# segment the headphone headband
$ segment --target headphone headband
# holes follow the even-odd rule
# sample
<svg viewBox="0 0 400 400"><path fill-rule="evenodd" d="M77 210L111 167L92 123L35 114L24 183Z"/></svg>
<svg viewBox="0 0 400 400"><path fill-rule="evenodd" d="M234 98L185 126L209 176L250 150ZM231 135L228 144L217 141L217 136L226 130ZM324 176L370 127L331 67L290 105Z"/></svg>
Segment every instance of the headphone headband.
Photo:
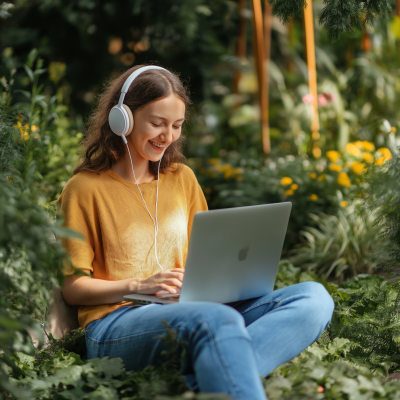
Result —
<svg viewBox="0 0 400 400"><path fill-rule="evenodd" d="M169 71L164 68L156 66L148 66L142 67L133 72L132 73L126 80L122 88L119 103L119 105L122 105L126 94L128 91L133 81L142 73L149 70L162 70L167 72L170 73Z"/></svg>

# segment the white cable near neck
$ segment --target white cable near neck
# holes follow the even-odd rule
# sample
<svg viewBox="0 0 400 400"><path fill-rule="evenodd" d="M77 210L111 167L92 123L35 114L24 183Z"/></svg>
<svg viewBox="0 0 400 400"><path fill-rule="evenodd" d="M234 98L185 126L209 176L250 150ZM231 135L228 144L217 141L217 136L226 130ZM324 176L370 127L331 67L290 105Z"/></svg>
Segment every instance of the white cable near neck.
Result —
<svg viewBox="0 0 400 400"><path fill-rule="evenodd" d="M158 168L157 183L156 202L155 205L155 221L153 218L148 208L141 191L137 182L133 166L133 164L127 140L125 136L121 135L122 138L127 147L133 173L135 181L136 184L144 204L149 215L154 225L155 231L155 257L159 267L163 270L163 268L160 263L158 259L157 252L157 241L158 227L157 212L158 196L158 192L160 176L160 166L162 158L164 154L165 153L163 153L159 162Z"/></svg>

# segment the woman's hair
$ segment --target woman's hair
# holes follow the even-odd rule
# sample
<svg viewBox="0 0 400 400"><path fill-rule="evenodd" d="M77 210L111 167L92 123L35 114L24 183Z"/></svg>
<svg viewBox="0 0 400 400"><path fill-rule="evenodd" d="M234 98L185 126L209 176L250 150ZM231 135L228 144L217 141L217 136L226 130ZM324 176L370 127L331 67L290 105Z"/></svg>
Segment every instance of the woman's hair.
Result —
<svg viewBox="0 0 400 400"><path fill-rule="evenodd" d="M112 132L108 120L110 110L118 103L123 85L127 78L136 70L145 65L140 65L131 68L123 73L120 77L108 83L105 90L99 97L97 107L89 118L86 137L81 144L82 150L79 165L74 169L73 174L85 171L100 172L110 169L126 152L126 148L121 138ZM190 102L188 90L182 83L177 75L161 70L149 70L142 73L134 80L125 96L124 103L130 108L133 113L145 105L173 94L177 95L185 103L186 109ZM185 136L181 135L179 139L169 145L163 156L160 167L160 174L168 171L177 172L186 160L181 151ZM158 162L149 161L151 172L157 175L158 169Z"/></svg>

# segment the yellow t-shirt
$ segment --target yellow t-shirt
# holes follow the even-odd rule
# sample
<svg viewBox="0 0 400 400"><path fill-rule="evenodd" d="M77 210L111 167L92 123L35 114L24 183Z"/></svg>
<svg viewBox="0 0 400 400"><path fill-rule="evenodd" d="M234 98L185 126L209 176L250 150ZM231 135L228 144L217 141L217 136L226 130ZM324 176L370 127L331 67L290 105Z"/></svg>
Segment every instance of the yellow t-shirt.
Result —
<svg viewBox="0 0 400 400"><path fill-rule="evenodd" d="M72 264L75 268L91 270L94 278L113 281L131 278L146 278L161 271L155 259L154 244L154 225L144 205L136 184L125 180L110 170L101 173L89 172L81 172L73 176L65 186L57 202L62 210L65 218L64 225L83 234L86 240L61 238L62 246L69 252ZM189 238L195 212L207 210L207 204L203 193L192 170L186 166L176 173L168 172L160 175L157 215L159 228L157 238L157 255L163 269L184 268L187 255ZM133 303L122 302L111 304L104 304L93 306L80 306L78 313L79 324L85 328L92 321L104 317L119 307ZM148 208L154 219L157 182L157 180L139 185ZM73 270L66 268L65 275L71 274Z"/></svg>

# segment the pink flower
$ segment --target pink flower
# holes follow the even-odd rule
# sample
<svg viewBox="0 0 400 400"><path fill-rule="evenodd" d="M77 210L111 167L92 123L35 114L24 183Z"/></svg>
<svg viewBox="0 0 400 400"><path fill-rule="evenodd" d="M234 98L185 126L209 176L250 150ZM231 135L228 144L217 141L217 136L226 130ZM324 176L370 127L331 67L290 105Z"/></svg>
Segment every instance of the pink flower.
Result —
<svg viewBox="0 0 400 400"><path fill-rule="evenodd" d="M307 104L313 103L314 101L314 96L311 94L307 94L302 97L302 101Z"/></svg>
<svg viewBox="0 0 400 400"><path fill-rule="evenodd" d="M319 96L318 94L318 104L323 107L327 107L328 105L328 101L325 95L324 94L320 94Z"/></svg>

